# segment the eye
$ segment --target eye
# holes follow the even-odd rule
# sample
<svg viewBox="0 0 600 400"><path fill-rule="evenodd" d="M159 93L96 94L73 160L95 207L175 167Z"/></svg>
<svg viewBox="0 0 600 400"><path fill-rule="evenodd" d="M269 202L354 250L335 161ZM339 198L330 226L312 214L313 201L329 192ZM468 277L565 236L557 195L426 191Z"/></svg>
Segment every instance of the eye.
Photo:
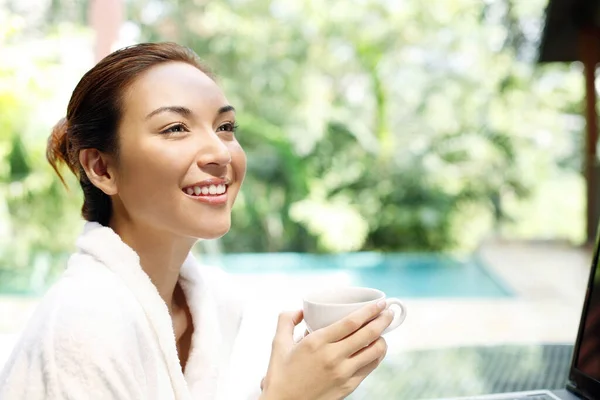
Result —
<svg viewBox="0 0 600 400"><path fill-rule="evenodd" d="M174 125L160 132L162 134L168 134L166 135L173 134L187 132L188 132L188 129L183 124L179 123L179 124Z"/></svg>
<svg viewBox="0 0 600 400"><path fill-rule="evenodd" d="M222 131L229 132L235 132L239 126L234 123L230 122L228 122L221 125L217 128L217 132L224 132Z"/></svg>

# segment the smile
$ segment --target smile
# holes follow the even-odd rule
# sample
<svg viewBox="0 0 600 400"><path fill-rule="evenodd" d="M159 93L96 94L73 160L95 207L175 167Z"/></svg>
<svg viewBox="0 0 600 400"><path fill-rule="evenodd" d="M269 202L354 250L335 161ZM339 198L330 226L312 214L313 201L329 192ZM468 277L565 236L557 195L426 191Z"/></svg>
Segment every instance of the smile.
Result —
<svg viewBox="0 0 600 400"><path fill-rule="evenodd" d="M191 186L183 189L185 193L191 196L215 196L224 194L227 190L227 185L223 184L209 184L211 185L199 186Z"/></svg>
<svg viewBox="0 0 600 400"><path fill-rule="evenodd" d="M182 190L189 198L206 204L215 205L222 205L227 203L228 196L227 193L230 182L222 179L209 179L184 187Z"/></svg>

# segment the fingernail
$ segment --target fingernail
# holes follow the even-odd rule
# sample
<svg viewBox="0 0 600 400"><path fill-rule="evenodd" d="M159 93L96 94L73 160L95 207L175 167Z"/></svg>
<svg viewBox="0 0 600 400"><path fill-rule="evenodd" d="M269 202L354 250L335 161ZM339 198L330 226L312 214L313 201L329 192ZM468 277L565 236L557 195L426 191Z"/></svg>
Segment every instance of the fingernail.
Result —
<svg viewBox="0 0 600 400"><path fill-rule="evenodd" d="M378 308L381 309L385 308L386 302L385 300L382 300L378 302L377 305Z"/></svg>

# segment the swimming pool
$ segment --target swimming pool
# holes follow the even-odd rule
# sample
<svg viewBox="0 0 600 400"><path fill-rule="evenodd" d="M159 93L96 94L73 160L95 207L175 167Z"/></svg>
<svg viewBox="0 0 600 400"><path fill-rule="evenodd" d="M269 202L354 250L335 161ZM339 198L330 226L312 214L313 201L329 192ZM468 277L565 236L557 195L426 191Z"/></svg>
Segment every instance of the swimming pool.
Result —
<svg viewBox="0 0 600 400"><path fill-rule="evenodd" d="M271 280L273 284L279 284L284 281L289 285L323 285L332 284L376 287L390 296L410 298L450 297L455 298L495 298L512 296L511 290L496 277L475 257L456 257L438 254L402 253L380 253L362 252L338 255L322 255L298 253L244 253L217 255L208 255L204 254L200 257L204 263L221 266L226 271L239 277L252 277L263 282Z"/></svg>

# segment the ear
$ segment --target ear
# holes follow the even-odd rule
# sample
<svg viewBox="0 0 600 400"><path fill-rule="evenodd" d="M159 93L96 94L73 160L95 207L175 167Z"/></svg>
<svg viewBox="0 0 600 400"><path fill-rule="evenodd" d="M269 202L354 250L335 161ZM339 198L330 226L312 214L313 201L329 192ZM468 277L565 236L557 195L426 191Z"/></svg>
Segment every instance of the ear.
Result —
<svg viewBox="0 0 600 400"><path fill-rule="evenodd" d="M81 150L79 156L79 160L90 182L108 195L114 195L118 194L115 164L111 157L95 149L90 148Z"/></svg>

